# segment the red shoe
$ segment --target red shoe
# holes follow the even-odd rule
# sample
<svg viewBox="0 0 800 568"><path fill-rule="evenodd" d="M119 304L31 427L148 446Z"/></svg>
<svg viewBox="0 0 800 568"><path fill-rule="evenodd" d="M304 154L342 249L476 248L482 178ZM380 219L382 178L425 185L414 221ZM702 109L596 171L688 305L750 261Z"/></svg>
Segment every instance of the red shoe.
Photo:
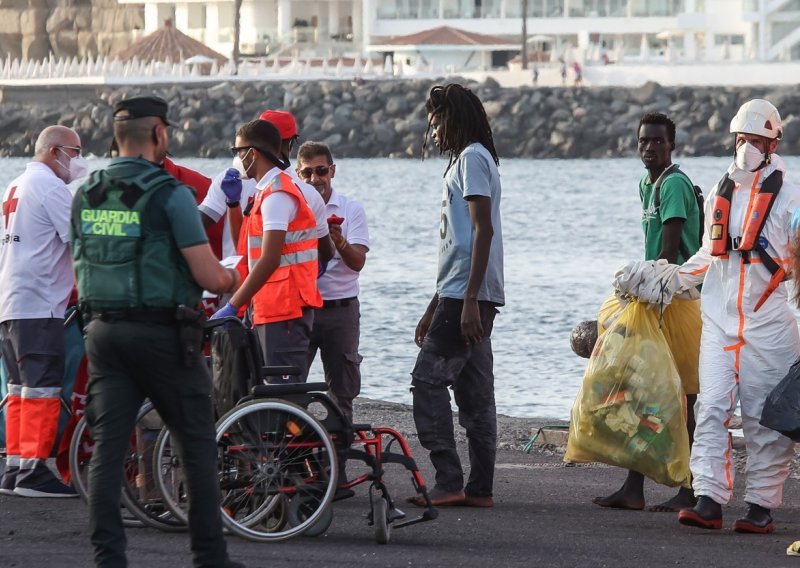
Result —
<svg viewBox="0 0 800 568"><path fill-rule="evenodd" d="M736 520L733 524L733 530L738 533L767 534L774 532L774 525L770 514L770 510L754 504L749 504L747 514L742 518Z"/></svg>
<svg viewBox="0 0 800 568"><path fill-rule="evenodd" d="M681 524L706 529L718 530L722 528L722 517L721 506L709 497L705 496L700 496L697 503L694 508L682 510L678 514L678 519Z"/></svg>

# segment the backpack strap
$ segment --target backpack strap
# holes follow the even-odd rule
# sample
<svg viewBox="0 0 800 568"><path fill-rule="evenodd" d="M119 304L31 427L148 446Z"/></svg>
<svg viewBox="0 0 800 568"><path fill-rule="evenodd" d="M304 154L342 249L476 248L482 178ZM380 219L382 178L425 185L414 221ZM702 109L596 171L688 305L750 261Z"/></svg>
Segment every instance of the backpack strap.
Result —
<svg viewBox="0 0 800 568"><path fill-rule="evenodd" d="M659 214L660 208L660 195L661 187L668 176L674 173L682 175L691 186L699 207L699 214L700 230L698 239L702 246L702 235L704 219L704 214L702 206L702 193L698 186L694 185L689 177L679 168L677 164L672 164L665 169L656 181L654 187L654 204L655 212ZM688 260L692 255L684 242L680 238L679 247L679 252L684 260Z"/></svg>

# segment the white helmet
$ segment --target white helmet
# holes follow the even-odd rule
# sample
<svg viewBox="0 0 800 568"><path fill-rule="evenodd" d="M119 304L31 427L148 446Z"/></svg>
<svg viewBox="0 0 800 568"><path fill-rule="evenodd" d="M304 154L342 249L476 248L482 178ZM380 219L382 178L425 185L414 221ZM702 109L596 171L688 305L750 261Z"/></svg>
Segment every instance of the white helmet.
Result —
<svg viewBox="0 0 800 568"><path fill-rule="evenodd" d="M731 121L730 128L730 133L744 133L757 135L770 139L780 139L783 135L783 131L781 119L776 107L769 102L763 99L753 99L743 104L739 109L737 113Z"/></svg>

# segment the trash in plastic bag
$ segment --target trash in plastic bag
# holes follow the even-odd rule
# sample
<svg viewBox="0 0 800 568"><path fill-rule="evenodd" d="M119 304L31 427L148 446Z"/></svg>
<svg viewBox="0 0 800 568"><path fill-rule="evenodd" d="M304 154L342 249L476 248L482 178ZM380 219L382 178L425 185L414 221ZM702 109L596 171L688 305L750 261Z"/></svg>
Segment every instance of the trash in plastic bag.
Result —
<svg viewBox="0 0 800 568"><path fill-rule="evenodd" d="M659 328L657 312L634 300L622 312L598 340L587 367L582 386L573 405L565 462L601 462L637 471L664 485L690 487L689 442L685 419L685 401L676 366L663 334Z"/></svg>
<svg viewBox="0 0 800 568"><path fill-rule="evenodd" d="M701 331L702 325L699 301L678 298L674 298L671 304L667 307L662 316L661 329L675 361L685 394L699 394L699 374L698 369ZM624 307L617 296L612 294L602 305L598 313L598 334L602 334Z"/></svg>
<svg viewBox="0 0 800 568"><path fill-rule="evenodd" d="M792 365L787 374L770 393L765 402L760 421L761 425L779 432L796 442L800 442L800 359Z"/></svg>

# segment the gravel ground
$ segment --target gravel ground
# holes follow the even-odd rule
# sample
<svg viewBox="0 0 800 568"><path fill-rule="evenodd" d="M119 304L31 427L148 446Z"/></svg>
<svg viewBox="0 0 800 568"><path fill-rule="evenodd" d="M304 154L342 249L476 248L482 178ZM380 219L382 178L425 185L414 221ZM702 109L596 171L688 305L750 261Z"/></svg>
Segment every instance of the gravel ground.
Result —
<svg viewBox="0 0 800 568"><path fill-rule="evenodd" d="M364 398L357 398L354 403L354 421L360 423L366 423L376 426L388 426L396 429L409 439L418 440L414 424L411 405L402 404ZM514 417L498 414L497 418L498 436L498 449L520 450L531 438L540 427L547 425L566 426L568 421L536 417L528 418ZM458 443L466 443L466 437L464 429L458 425L458 414L454 412L454 418L456 439Z"/></svg>

